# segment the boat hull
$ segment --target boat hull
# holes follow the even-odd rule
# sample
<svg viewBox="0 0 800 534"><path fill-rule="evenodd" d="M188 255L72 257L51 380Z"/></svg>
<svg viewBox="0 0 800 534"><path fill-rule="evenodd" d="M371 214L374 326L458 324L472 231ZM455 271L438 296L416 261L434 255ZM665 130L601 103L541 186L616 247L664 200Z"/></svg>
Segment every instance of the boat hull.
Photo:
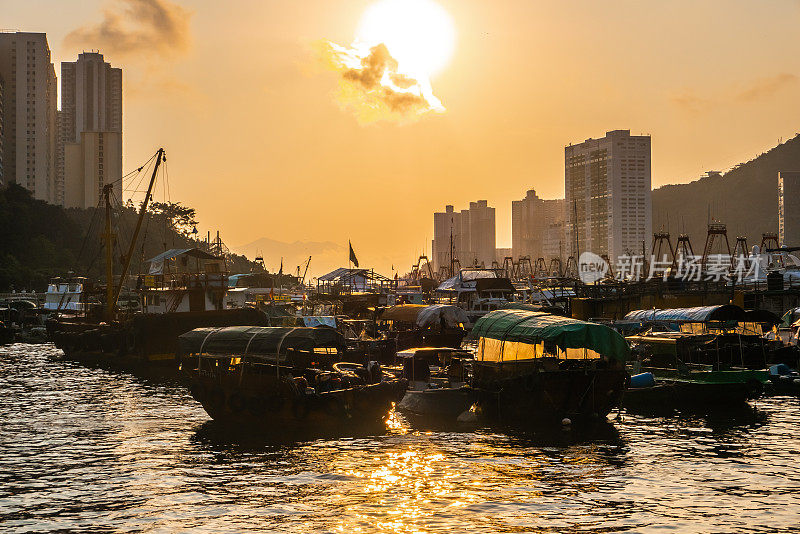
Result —
<svg viewBox="0 0 800 534"><path fill-rule="evenodd" d="M572 370L541 371L493 380L477 381L478 407L483 415L503 422L532 423L568 419L574 421L604 419L614 407L618 406L628 379L628 373L621 369L576 369Z"/></svg>
<svg viewBox="0 0 800 534"><path fill-rule="evenodd" d="M246 383L240 385L229 377L220 381L194 374L190 380L190 393L200 403L211 418L220 423L250 429L256 432L299 432L318 431L323 433L345 431L366 426L382 424L388 417L394 404L400 401L407 386L406 380L393 380L371 385L359 386L316 394L308 394L293 392L283 388L255 388Z"/></svg>
<svg viewBox="0 0 800 534"><path fill-rule="evenodd" d="M627 390L622 403L624 407L633 409L646 407L655 408L667 408L692 409L703 411L710 407L737 407L745 404L747 400L758 397L762 390L750 383L707 383L668 381L661 381L654 386L642 388L632 388Z"/></svg>
<svg viewBox="0 0 800 534"><path fill-rule="evenodd" d="M417 416L427 416L439 419L455 421L458 416L468 409L477 399L477 394L472 388L464 387L460 388L445 388L407 391L397 406L397 410Z"/></svg>

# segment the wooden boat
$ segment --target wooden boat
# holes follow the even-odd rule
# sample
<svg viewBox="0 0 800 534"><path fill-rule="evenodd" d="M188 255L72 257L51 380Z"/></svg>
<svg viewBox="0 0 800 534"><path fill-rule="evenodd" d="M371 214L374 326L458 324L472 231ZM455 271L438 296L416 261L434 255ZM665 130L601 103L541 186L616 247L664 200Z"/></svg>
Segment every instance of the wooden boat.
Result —
<svg viewBox="0 0 800 534"><path fill-rule="evenodd" d="M396 352L415 347L449 347L458 348L466 335L470 325L467 313L459 306L443 304L423 305L405 304L390 307L383 311L378 320L379 329L389 338L396 340Z"/></svg>
<svg viewBox="0 0 800 534"><path fill-rule="evenodd" d="M473 355L467 351L444 347L422 347L408 349L397 353L397 360L403 364L396 370L410 383L407 392L396 408L401 411L417 416L428 417L454 421L476 401L475 391L468 385Z"/></svg>
<svg viewBox="0 0 800 534"><path fill-rule="evenodd" d="M524 310L497 310L482 317L474 326L472 334L479 342L473 369L472 384L478 395L477 408L489 417L505 421L527 423L568 418L572 421L603 419L620 401L628 378L625 363L629 353L628 345L620 334L606 326L540 312Z"/></svg>
<svg viewBox="0 0 800 534"><path fill-rule="evenodd" d="M345 346L344 337L334 329L323 327L229 327L196 329L180 336L182 371L188 378L192 395L215 421L265 432L301 431L316 430L321 432L345 431L366 425L380 424L388 417L393 404L400 401L407 386L407 381L400 379L382 381L374 367L362 373L353 372L353 368L337 366Z"/></svg>
<svg viewBox="0 0 800 534"><path fill-rule="evenodd" d="M768 372L744 369L713 370L686 367L682 370L650 368L646 370L653 378L651 383L637 387L637 381L633 380L626 392L622 404L627 408L650 408L692 410L705 411L711 408L738 407L750 399L756 398L761 395L768 380Z"/></svg>

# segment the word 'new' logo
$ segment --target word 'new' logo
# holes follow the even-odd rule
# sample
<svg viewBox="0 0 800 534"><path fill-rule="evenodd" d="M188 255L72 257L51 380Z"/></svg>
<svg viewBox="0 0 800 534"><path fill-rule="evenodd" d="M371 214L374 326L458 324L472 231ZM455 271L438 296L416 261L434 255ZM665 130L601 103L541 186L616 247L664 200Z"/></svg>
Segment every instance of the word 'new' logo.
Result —
<svg viewBox="0 0 800 534"><path fill-rule="evenodd" d="M579 258L578 265L579 277L582 282L588 284L593 283L606 277L609 270L609 266L605 259L598 255L588 251L582 253Z"/></svg>

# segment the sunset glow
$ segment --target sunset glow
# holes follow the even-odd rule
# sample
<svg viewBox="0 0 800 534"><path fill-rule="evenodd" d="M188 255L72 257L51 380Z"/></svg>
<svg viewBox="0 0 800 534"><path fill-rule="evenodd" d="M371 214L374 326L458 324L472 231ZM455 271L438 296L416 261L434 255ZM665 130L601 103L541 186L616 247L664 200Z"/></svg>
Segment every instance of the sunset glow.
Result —
<svg viewBox="0 0 800 534"><path fill-rule="evenodd" d="M399 64L399 72L416 77L430 77L441 71L448 63L453 53L455 44L455 29L450 15L438 4L430 0L381 0L371 5L365 12L360 21L355 44L370 47L383 43Z"/></svg>

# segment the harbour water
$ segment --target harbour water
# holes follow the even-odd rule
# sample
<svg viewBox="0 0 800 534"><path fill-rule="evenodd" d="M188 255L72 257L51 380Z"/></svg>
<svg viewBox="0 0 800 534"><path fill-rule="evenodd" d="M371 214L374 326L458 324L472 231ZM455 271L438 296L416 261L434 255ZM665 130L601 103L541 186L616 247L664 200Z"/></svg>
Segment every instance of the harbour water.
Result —
<svg viewBox="0 0 800 534"><path fill-rule="evenodd" d="M770 397L753 402L752 408L721 415L617 415L612 424L586 432L556 430L544 434L461 428L417 429L398 414L384 435L274 443L245 434L233 435L216 427L183 387L58 360L59 351L50 345L14 345L0 348L0 530L23 532L246 531L309 532L651 532L795 532L800 524L798 398Z"/></svg>

